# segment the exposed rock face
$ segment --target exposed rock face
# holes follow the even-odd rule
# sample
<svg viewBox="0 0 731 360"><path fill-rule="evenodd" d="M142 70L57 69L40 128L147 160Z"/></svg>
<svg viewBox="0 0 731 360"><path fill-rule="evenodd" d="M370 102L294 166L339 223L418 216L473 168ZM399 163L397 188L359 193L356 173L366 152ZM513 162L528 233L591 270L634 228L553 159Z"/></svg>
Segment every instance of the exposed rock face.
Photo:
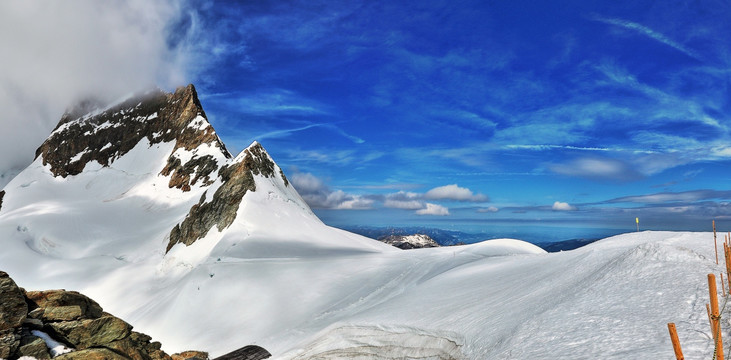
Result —
<svg viewBox="0 0 731 360"><path fill-rule="evenodd" d="M29 291L25 293L31 307L31 311L32 317L44 321L67 321L85 319L92 319L101 317L103 313L101 306L91 299L75 291L55 290L50 290L46 291Z"/></svg>
<svg viewBox="0 0 731 360"><path fill-rule="evenodd" d="M195 351L183 351L185 352L177 353L172 355L172 360L209 360L209 357L207 352Z"/></svg>
<svg viewBox="0 0 731 360"><path fill-rule="evenodd" d="M132 326L120 319L104 312L97 302L77 292L61 290L37 291L26 292L17 286L6 273L0 271L0 324L4 328L0 332L0 359L16 359L22 356L30 356L40 359L51 359L47 343L34 331L42 331L59 343L76 350L59 356L54 359L98 359L151 360L171 359L162 350L159 342L151 342L151 338L144 334L132 331Z"/></svg>
<svg viewBox="0 0 731 360"><path fill-rule="evenodd" d="M0 271L0 358L7 359L17 351L21 344L22 337L19 330L27 316L28 308L22 291L9 276L7 273Z"/></svg>
<svg viewBox="0 0 731 360"><path fill-rule="evenodd" d="M85 113L94 107L82 104L64 114L53 133L36 151L36 157L41 156L44 165L50 165L51 172L56 176L64 177L79 174L89 162L96 161L103 166L109 166L116 159L130 151L142 140L146 138L150 144L175 141L175 146L166 166L161 173L166 176L171 176L169 186L187 191L200 180L204 184L212 184L211 174L219 168L212 156L191 157L184 162L176 156L176 149L192 150L204 144L216 147L227 158L232 158L207 120L192 84L178 89L172 95L159 90L150 91L105 110L99 110Z"/></svg>
<svg viewBox="0 0 731 360"><path fill-rule="evenodd" d="M221 231L231 225L236 217L236 213L243 197L247 192L256 190L254 175L261 175L267 177L274 177L275 165L261 145L256 142L236 158L240 161L223 167L219 172L222 183L208 202L206 192L202 196L198 204L193 206L182 223L175 226L171 232L166 252L170 250L176 243L182 243L187 246L199 239L204 237L214 225ZM289 184L284 176L285 184Z"/></svg>
<svg viewBox="0 0 731 360"><path fill-rule="evenodd" d="M49 323L52 333L65 343L72 344L78 349L83 349L93 347L99 347L124 339L130 335L132 326L122 320L110 315L106 315L95 319L89 319L73 321L62 321Z"/></svg>
<svg viewBox="0 0 731 360"><path fill-rule="evenodd" d="M32 336L27 336L22 338L20 347L18 351L19 355L24 356L28 356L33 357L37 359L49 359L51 358L46 344L44 340L38 337Z"/></svg>
<svg viewBox="0 0 731 360"><path fill-rule="evenodd" d="M2 209L2 205L4 194L5 196L5 191L3 190L1 191L0 192L0 210Z"/></svg>
<svg viewBox="0 0 731 360"><path fill-rule="evenodd" d="M216 358L213 360L261 360L269 358L272 356L267 350L261 347L254 345L250 345Z"/></svg>
<svg viewBox="0 0 731 360"><path fill-rule="evenodd" d="M93 349L88 349L67 353L59 356L53 359L64 360L129 360L129 358L119 354L111 350L104 348L91 348Z"/></svg>
<svg viewBox="0 0 731 360"><path fill-rule="evenodd" d="M415 249L420 248L439 247L439 244L427 235L423 234L415 234L413 235L390 235L385 237L378 240L391 245L392 245L401 249Z"/></svg>
<svg viewBox="0 0 731 360"><path fill-rule="evenodd" d="M0 333L20 327L27 316L28 311L28 307L22 292L8 274L0 271L0 296L2 300L0 303Z"/></svg>

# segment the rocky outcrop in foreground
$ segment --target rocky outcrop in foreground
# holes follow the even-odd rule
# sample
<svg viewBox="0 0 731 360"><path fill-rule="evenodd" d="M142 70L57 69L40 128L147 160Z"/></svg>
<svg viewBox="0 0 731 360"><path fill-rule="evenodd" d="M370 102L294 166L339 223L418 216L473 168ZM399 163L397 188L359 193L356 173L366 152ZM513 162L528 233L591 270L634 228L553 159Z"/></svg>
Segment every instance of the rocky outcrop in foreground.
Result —
<svg viewBox="0 0 731 360"><path fill-rule="evenodd" d="M439 247L440 245L434 240L430 236L423 234L415 234L413 235L391 235L378 239L378 240L404 250L422 248Z"/></svg>
<svg viewBox="0 0 731 360"><path fill-rule="evenodd" d="M104 311L98 303L78 292L65 290L27 291L17 286L7 273L0 271L0 359L14 360L24 356L40 359L76 360L80 359L133 360L209 360L208 353L196 351L188 351L170 356L162 351L160 342L152 342L150 336L132 330L132 326L124 321ZM271 356L265 349L255 346L248 346L217 359L234 360L254 360L265 359ZM232 358L238 351L240 356Z"/></svg>

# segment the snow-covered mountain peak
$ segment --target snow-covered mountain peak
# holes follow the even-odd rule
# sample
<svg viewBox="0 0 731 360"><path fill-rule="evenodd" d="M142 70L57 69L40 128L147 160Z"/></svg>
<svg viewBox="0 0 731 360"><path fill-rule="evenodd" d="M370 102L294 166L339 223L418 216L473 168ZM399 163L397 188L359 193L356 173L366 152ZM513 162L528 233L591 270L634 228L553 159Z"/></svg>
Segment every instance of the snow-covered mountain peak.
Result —
<svg viewBox="0 0 731 360"><path fill-rule="evenodd" d="M235 252L238 258L269 251L250 238L298 239L298 241L279 248L282 254L298 247L313 248L323 251L346 248L350 251L383 251L384 247L374 241L341 233L325 225L317 218L261 144L254 142L234 158L227 150L208 121L193 84L170 93L157 89L129 97L113 105L104 107L94 102L83 103L68 110L56 128L38 150L35 162L5 186L0 221L16 231L14 235L36 252L61 258L75 258L110 254L125 259L153 257L153 262L189 268L205 260L220 242L248 250ZM66 227L67 223L77 223L86 218L90 226ZM231 257L232 252L220 245L218 251ZM322 241L339 236L343 241Z"/></svg>
<svg viewBox="0 0 731 360"><path fill-rule="evenodd" d="M273 161L261 144L255 142L250 146L241 152L236 158L222 166L218 173L219 182L208 189L213 193L209 196L207 191L202 195L198 203L192 207L185 219L174 227L170 234L166 252L170 250L175 244L181 243L188 246L207 235L208 231L215 226L220 232L229 227L236 218L240 203L248 191L257 191L257 184L255 176L270 180L279 185L281 191L291 187L283 172ZM309 213L309 209L297 194L300 203Z"/></svg>
<svg viewBox="0 0 731 360"><path fill-rule="evenodd" d="M384 238L378 239L383 242L394 246L403 249L427 248L434 247L439 247L440 245L428 235L424 234L418 234L407 235L390 235Z"/></svg>
<svg viewBox="0 0 731 360"><path fill-rule="evenodd" d="M81 173L89 163L95 161L105 168L131 150L145 138L150 146L162 143L174 143L173 151L167 160L167 164L161 172L165 176L170 176L170 186L187 191L200 179L209 184L213 181L209 175L218 168L217 160L232 158L208 122L193 85L177 88L174 93L166 93L158 89L145 92L103 109L92 103L82 103L66 113L50 136L36 151L36 158L41 158L44 165L48 165L54 176L64 177Z"/></svg>

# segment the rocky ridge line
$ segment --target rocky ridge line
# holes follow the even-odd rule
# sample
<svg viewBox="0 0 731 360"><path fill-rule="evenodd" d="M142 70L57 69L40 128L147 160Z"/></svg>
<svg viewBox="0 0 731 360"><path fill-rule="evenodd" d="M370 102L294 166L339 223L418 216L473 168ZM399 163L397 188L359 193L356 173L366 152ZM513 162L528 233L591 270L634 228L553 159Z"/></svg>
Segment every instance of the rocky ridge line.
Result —
<svg viewBox="0 0 731 360"><path fill-rule="evenodd" d="M171 230L166 251L167 253L176 243L182 243L188 246L197 240L205 237L209 230L215 225L220 232L232 224L244 195L249 191L256 191L254 176L259 175L266 177L274 177L276 165L270 158L262 146L258 143L254 143L237 157L237 162L222 167L218 174L223 184L215 192L210 201L207 201L207 193L203 194L198 203L191 208L185 219ZM279 172L286 186L290 186L280 168Z"/></svg>
<svg viewBox="0 0 731 360"><path fill-rule="evenodd" d="M194 156L184 163L175 155L177 149L192 150L204 144L218 148L225 158L232 158L208 121L192 84L185 87L181 87L171 94L158 89L136 96L105 110L96 110L89 113L84 113L95 108L88 103L80 104L65 113L50 136L36 151L36 158L41 157L44 165L50 165L50 170L54 175L63 177L80 174L89 162L96 161L103 166L110 166L115 159L124 155L135 147L142 140L146 138L151 145L175 141L175 145L166 165L160 174L171 177L168 186L187 191L200 180L206 186L214 182L210 175L219 168L212 156Z"/></svg>

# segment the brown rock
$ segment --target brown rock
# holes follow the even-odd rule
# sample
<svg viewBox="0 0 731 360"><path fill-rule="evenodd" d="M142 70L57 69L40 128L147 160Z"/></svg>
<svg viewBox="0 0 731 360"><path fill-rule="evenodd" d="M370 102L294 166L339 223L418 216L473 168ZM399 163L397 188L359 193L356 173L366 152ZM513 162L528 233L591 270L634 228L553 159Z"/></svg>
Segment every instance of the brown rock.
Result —
<svg viewBox="0 0 731 360"><path fill-rule="evenodd" d="M11 279L7 273L0 271L0 332L20 327L27 316L28 311L28 307L22 292L15 282Z"/></svg>
<svg viewBox="0 0 731 360"><path fill-rule="evenodd" d="M103 346L107 348L115 351L115 352L123 354L133 360L151 360L150 356L134 342L129 338L129 337L125 339L114 341Z"/></svg>
<svg viewBox="0 0 731 360"><path fill-rule="evenodd" d="M13 332L9 330L5 330L4 332L0 332L0 359L8 359L11 355L15 354L17 350L20 345L20 337Z"/></svg>
<svg viewBox="0 0 731 360"><path fill-rule="evenodd" d="M28 356L33 357L40 360L47 359L51 359L47 346L44 340L39 337L33 336L29 336L27 340L23 339L26 343L20 346L18 353L19 356Z"/></svg>
<svg viewBox="0 0 731 360"><path fill-rule="evenodd" d="M80 319L93 319L101 317L103 313L101 306L96 302L86 296L75 291L57 290L49 290L45 291L29 291L25 293L32 308L31 317L50 321ZM40 308L44 309L39 317L39 311L35 308ZM77 317L79 311L82 313Z"/></svg>
<svg viewBox="0 0 731 360"><path fill-rule="evenodd" d="M32 318L29 316L23 323L23 327L30 330L43 330L44 325L42 321L38 319Z"/></svg>
<svg viewBox="0 0 731 360"><path fill-rule="evenodd" d="M150 343L151 338L147 335L132 331L129 336L124 339L120 340L104 345L104 347L114 350L115 352L123 354L134 360L170 360L170 356L160 350L161 344L157 342Z"/></svg>
<svg viewBox="0 0 731 360"><path fill-rule="evenodd" d="M269 358L272 356L267 350L259 346L255 345L249 345L244 347L221 356L214 359L215 360L261 360Z"/></svg>
<svg viewBox="0 0 731 360"><path fill-rule="evenodd" d="M114 351L104 348L94 348L92 349L88 349L66 353L61 355L54 358L56 360L130 360L129 358L114 352Z"/></svg>
<svg viewBox="0 0 731 360"><path fill-rule="evenodd" d="M207 352L195 351L185 351L183 352L174 354L171 356L172 360L209 360L209 357Z"/></svg>
<svg viewBox="0 0 731 360"><path fill-rule="evenodd" d="M45 308L41 318L44 321L50 322L57 321L69 321L81 319L84 315L84 311L82 310L81 306L77 305L70 305L68 306L61 306L49 307Z"/></svg>
<svg viewBox="0 0 731 360"><path fill-rule="evenodd" d="M50 323L49 326L53 331L54 338L58 338L78 349L85 349L91 347L105 346L115 341L121 340L129 336L132 326L117 317L106 315L96 319L89 319L73 321L67 321L54 323Z"/></svg>

